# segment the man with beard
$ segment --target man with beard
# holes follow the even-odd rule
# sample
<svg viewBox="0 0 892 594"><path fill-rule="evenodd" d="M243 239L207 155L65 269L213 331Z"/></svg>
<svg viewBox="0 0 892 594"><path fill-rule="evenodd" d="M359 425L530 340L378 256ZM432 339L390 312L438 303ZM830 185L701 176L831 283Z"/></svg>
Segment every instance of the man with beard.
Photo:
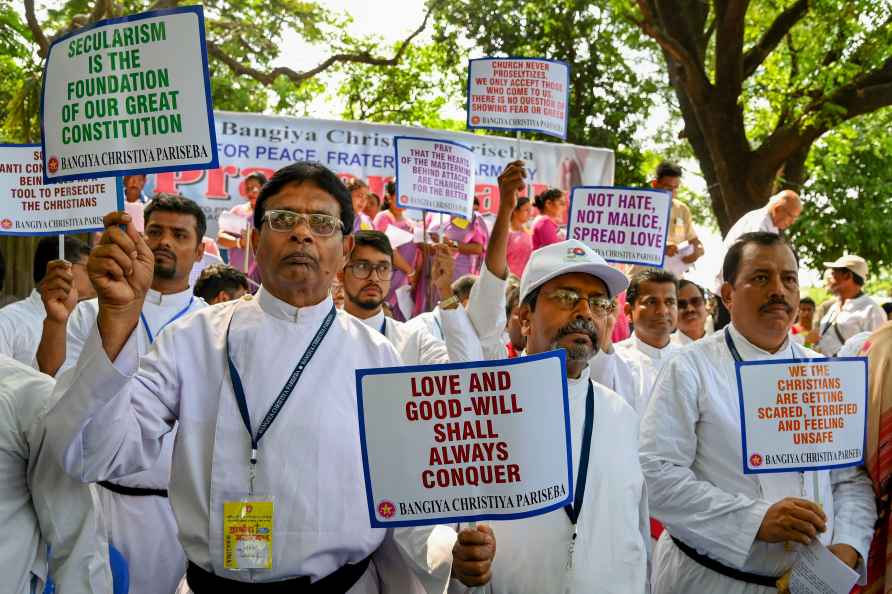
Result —
<svg viewBox="0 0 892 594"><path fill-rule="evenodd" d="M644 412L656 377L664 363L678 348L671 340L671 336L676 327L678 311L677 306L677 280L670 272L648 268L633 275L626 293L625 313L629 316L634 326L634 333L630 338L615 345L616 351L633 371L635 394L634 409L642 416Z"/></svg>
<svg viewBox="0 0 892 594"><path fill-rule="evenodd" d="M682 347L702 338L706 335L705 327L707 316L705 291L702 287L686 279L681 279L678 284L678 292L677 309L678 313L677 330L672 336L672 342Z"/></svg>
<svg viewBox="0 0 892 594"><path fill-rule="evenodd" d="M445 341L434 337L423 326L407 324L385 316L381 307L389 291L393 268L393 250L386 235L378 231L357 231L354 237L354 246L348 262L338 276L343 286L345 299L344 309L367 325L383 334L395 347L404 365L429 364L479 360L483 358L479 343L465 311L457 298L452 295L451 282L453 261L447 250L437 261L435 281L442 299L440 303L440 318L444 328Z"/></svg>
<svg viewBox="0 0 892 594"><path fill-rule="evenodd" d="M177 531L167 494L175 432L171 432L161 440L159 455L152 465L135 474L123 473L110 480L100 480L98 493L110 530L110 541L128 561L131 594L154 594L174 591L185 572L185 556L176 539ZM194 296L188 282L193 263L201 259L204 248L201 240L206 228L206 219L200 207L193 201L178 195L159 194L145 208L145 242L155 261L151 284L138 315L139 323L134 334L136 355L141 357L148 353L154 341L175 321L206 306L204 299ZM59 373L75 364L95 328L102 304L98 298L85 301L74 308L62 269L56 269L57 276L47 281L54 289L45 299L47 318L38 356L41 372L59 376L62 385L71 379Z"/></svg>
<svg viewBox="0 0 892 594"><path fill-rule="evenodd" d="M865 577L865 564L877 514L870 481L863 468L846 468L828 471L755 474L744 474L742 465L740 414L735 369L735 361L811 358L817 354L791 342L789 334L799 300L798 263L794 252L776 233L758 232L743 234L724 256L722 298L731 315L731 325L690 345L663 366L641 425L641 463L646 478L652 513L666 528L654 550L653 594L704 592L730 594L773 594L777 579L792 567L798 550L787 542L807 544L817 537L834 554ZM813 485L816 478L823 507L816 505Z"/></svg>
<svg viewBox="0 0 892 594"><path fill-rule="evenodd" d="M574 505L543 515L460 530L452 555L452 576L467 587L488 584L491 593L540 594L545 592L642 594L647 591L648 512L642 473L638 459L638 417L621 396L590 380L589 363L599 343L595 317L604 314L614 296L626 288L626 277L581 242L570 240L543 247L533 253L521 281L519 314L528 355L561 348L566 350L573 466L577 471ZM559 400L559 391L542 396Z"/></svg>

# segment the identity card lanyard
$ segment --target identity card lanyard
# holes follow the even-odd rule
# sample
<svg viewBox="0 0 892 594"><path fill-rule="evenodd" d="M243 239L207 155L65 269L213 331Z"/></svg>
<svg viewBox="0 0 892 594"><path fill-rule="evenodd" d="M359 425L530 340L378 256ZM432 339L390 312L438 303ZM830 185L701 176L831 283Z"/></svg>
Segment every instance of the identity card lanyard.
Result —
<svg viewBox="0 0 892 594"><path fill-rule="evenodd" d="M226 346L229 371L237 404L243 421L251 440L251 446L249 474L249 495L253 496L259 443L263 436L277 416L290 396L304 371L331 327L336 315L336 310L333 304L332 307L284 386L259 426L255 435L251 429L251 422L244 389L240 376L231 356L229 338L229 328L227 328Z"/></svg>
<svg viewBox="0 0 892 594"><path fill-rule="evenodd" d="M167 326L186 314L193 304L194 296L191 296L188 304L160 327L158 331L158 335ZM154 342L154 336L150 329L147 321L143 313L140 311L140 317L143 325L148 337L150 344Z"/></svg>
<svg viewBox="0 0 892 594"><path fill-rule="evenodd" d="M590 381L586 401L586 410L585 415L583 437L577 474L573 504L564 506L565 511L573 527L568 549L568 559L566 567L568 571L573 569L573 561L575 546L575 541L577 537L577 522L582 508L587 476L593 427L594 407L594 391L593 386Z"/></svg>

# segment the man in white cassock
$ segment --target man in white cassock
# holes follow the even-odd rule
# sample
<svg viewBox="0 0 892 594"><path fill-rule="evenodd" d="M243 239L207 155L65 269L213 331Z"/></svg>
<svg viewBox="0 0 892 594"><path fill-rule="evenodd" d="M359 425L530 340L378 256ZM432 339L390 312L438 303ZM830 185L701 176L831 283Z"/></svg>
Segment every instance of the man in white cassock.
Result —
<svg viewBox="0 0 892 594"><path fill-rule="evenodd" d="M152 467L161 453L164 438L178 421L169 492L188 566L186 577L191 592L311 592L373 594L379 592L379 572L369 558L385 538L385 530L371 528L364 494L356 408L355 369L399 366L398 354L383 335L333 306L330 283L352 249L353 214L349 192L332 172L316 163L299 162L279 170L262 190L254 214L253 241L264 284L254 297L211 306L173 323L154 343L148 355L139 359L137 327L155 261L151 251L130 225L121 231L122 215L108 214L102 242L92 253L89 268L99 296L99 315L65 393L47 420L66 471L84 481L107 480Z"/></svg>
<svg viewBox="0 0 892 594"><path fill-rule="evenodd" d="M109 569L108 546L98 502L91 486L80 483L67 476L49 450L42 418L54 401L52 379L0 353L0 498L0 524L3 528L3 538L0 542L0 592L7 594L31 594L43 591L49 573L59 593L110 593L113 587Z"/></svg>
<svg viewBox="0 0 892 594"><path fill-rule="evenodd" d="M185 573L186 557L176 538L177 527L168 496L172 453L176 432L172 431L163 438L161 452L155 464L143 471L98 482L98 494L109 529L109 539L128 562L131 594L173 593ZM199 297L194 297L189 282L191 269L203 252L202 237L206 228L205 214L194 201L177 195L159 194L145 208L144 239L155 260L151 285L146 294L134 334L137 356L142 357L148 353L153 342L177 320L205 307L206 303ZM70 288L70 269L65 262L51 262L44 292L44 302L47 313L37 357L41 371L59 378L60 387L66 385L70 378L66 371L74 367L97 322L100 306L98 299L82 301L75 308Z"/></svg>
<svg viewBox="0 0 892 594"><path fill-rule="evenodd" d="M494 522L474 528L460 527L451 555L441 560L443 533L452 527L436 526L427 557L416 562L430 573L424 581L429 592L442 592L447 580L452 593L485 584L493 594L592 593L642 594L647 591L649 528L647 500L638 459L638 417L622 397L591 380L587 365L599 341L595 318L606 315L613 296L627 288L627 278L579 241L570 240L543 247L533 253L522 277L520 291L522 332L526 338L527 355L560 348L566 349L574 484L574 504L546 514L519 520ZM501 200L512 201L525 181L521 164L510 164L500 178ZM553 394L542 394L559 405L559 389Z"/></svg>
<svg viewBox="0 0 892 594"><path fill-rule="evenodd" d="M444 327L445 341L437 338L421 325L404 323L385 316L382 305L389 290L393 269L393 250L387 235L378 231L357 231L354 235L354 246L347 263L338 276L344 290L345 310L385 336L395 347L404 365L434 364L463 361L475 361L483 358L479 341L457 296L451 293L451 271L454 261L448 253L436 259L437 267L435 281L443 298L439 303L441 323Z"/></svg>
<svg viewBox="0 0 892 594"><path fill-rule="evenodd" d="M863 577L876 514L871 482L862 467L817 472L822 508L815 503L812 472L743 474L739 404L734 361L806 358L818 356L788 339L799 301L798 264L793 250L775 233L759 232L742 235L724 257L722 298L731 314L731 325L686 347L665 365L657 380L641 429L641 463L647 482L652 514L666 526L654 552L652 582L654 594L679 593L768 594L775 591L775 581L790 569L798 551L794 543L806 544L817 538Z"/></svg>
<svg viewBox="0 0 892 594"><path fill-rule="evenodd" d="M632 371L634 386L634 397L633 408L642 416L658 373L665 363L680 347L670 340L677 323L677 281L672 273L652 268L644 268L632 276L626 295L625 313L629 316L634 326L634 331L631 337L615 345L616 352Z"/></svg>

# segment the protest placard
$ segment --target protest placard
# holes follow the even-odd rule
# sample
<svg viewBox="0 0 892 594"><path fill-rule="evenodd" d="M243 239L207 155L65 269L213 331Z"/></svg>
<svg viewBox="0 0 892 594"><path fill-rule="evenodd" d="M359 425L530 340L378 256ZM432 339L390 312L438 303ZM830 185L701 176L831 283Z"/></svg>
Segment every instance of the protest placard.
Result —
<svg viewBox="0 0 892 594"><path fill-rule="evenodd" d="M569 85L569 65L564 62L539 58L483 58L470 60L468 76L468 103L467 128L477 128L537 132L565 139L567 134Z"/></svg>
<svg viewBox="0 0 892 594"><path fill-rule="evenodd" d="M608 261L659 268L663 267L672 201L671 193L663 190L636 188L593 186L577 186L572 189L570 196L567 237L581 241L586 244Z"/></svg>
<svg viewBox="0 0 892 594"><path fill-rule="evenodd" d="M103 215L109 212L124 209L122 191L116 178L101 178L45 185L42 173L42 157L40 145L33 144L27 145L0 144L0 235L48 235L103 230Z"/></svg>
<svg viewBox="0 0 892 594"><path fill-rule="evenodd" d="M867 404L867 363L865 358L739 361L736 368L741 415L743 467L744 473L788 472L836 468L863 464L864 456Z"/></svg>
<svg viewBox="0 0 892 594"><path fill-rule="evenodd" d="M572 500L573 487L565 354L562 350L517 359L357 371L358 411L367 500L372 527L410 526L448 522L522 518L558 509Z"/></svg>
<svg viewBox="0 0 892 594"><path fill-rule="evenodd" d="M396 169L396 193L398 206L402 208L413 208L456 215L470 219L472 215L475 184L474 176L475 160L473 151L468 147L451 141L403 136L394 137Z"/></svg>
<svg viewBox="0 0 892 594"><path fill-rule="evenodd" d="M43 77L43 93L41 97L41 120L44 155L43 174L47 182L90 178L107 175L216 168L218 160L205 41L203 12L201 6L189 6L105 20L62 36L49 46Z"/></svg>

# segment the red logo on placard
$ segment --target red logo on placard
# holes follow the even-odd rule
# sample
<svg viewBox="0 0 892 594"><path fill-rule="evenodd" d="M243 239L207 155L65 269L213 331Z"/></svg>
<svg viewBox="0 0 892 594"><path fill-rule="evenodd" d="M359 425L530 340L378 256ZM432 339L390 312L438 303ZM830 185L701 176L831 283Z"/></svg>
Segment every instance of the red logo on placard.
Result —
<svg viewBox="0 0 892 594"><path fill-rule="evenodd" d="M7 218L0 221L0 228L5 229L9 229L11 228L13 224L11 220Z"/></svg>
<svg viewBox="0 0 892 594"><path fill-rule="evenodd" d="M751 467L758 467L762 465L763 459L761 455L759 454L753 454L750 458L750 463Z"/></svg>
<svg viewBox="0 0 892 594"><path fill-rule="evenodd" d="M59 168L59 159L55 156L51 156L47 164L48 171L51 173L56 173Z"/></svg>
<svg viewBox="0 0 892 594"><path fill-rule="evenodd" d="M401 195L400 198L400 203L405 204L408 202L408 196L406 195Z"/></svg>
<svg viewBox="0 0 892 594"><path fill-rule="evenodd" d="M245 509L246 513L252 513L253 509L253 506L249 504L245 506Z"/></svg>
<svg viewBox="0 0 892 594"><path fill-rule="evenodd" d="M478 116L472 116L471 120L471 124L476 125L480 123L480 117Z"/></svg>
<svg viewBox="0 0 892 594"><path fill-rule="evenodd" d="M378 512L381 517L385 519L389 519L395 515L395 507L393 503L389 501L385 500L380 502L378 506Z"/></svg>

